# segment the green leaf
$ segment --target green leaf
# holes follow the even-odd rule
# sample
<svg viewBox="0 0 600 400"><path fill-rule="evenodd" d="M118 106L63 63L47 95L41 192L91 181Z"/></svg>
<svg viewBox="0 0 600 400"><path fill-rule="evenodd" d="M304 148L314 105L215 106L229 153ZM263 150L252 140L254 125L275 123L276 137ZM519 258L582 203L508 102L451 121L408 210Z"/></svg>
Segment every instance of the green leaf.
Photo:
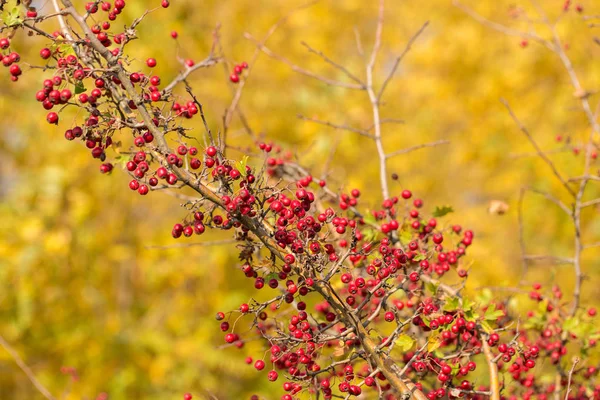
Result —
<svg viewBox="0 0 600 400"><path fill-rule="evenodd" d="M472 311L473 307L475 304L474 302L465 297L464 299L463 297L462 308L464 312L468 312Z"/></svg>
<svg viewBox="0 0 600 400"><path fill-rule="evenodd" d="M486 320L480 322L481 327L488 333L489 333L493 332L494 329L492 327Z"/></svg>
<svg viewBox="0 0 600 400"><path fill-rule="evenodd" d="M436 207L433 213L433 216L436 217L442 217L454 211L452 207L448 206L446 206L438 207L440 206Z"/></svg>
<svg viewBox="0 0 600 400"><path fill-rule="evenodd" d="M406 334L401 334L396 340L396 344L403 352L407 352L408 351L412 348L415 343L415 341L413 338Z"/></svg>
<svg viewBox="0 0 600 400"><path fill-rule="evenodd" d="M428 348L428 352L433 352L441 346L442 342L442 338L440 334L436 334L429 337L429 341L427 347Z"/></svg>
<svg viewBox="0 0 600 400"><path fill-rule="evenodd" d="M407 230L404 230L400 232L400 239L403 244L409 243L412 239L413 237L412 233Z"/></svg>
<svg viewBox="0 0 600 400"><path fill-rule="evenodd" d="M433 294L436 294L437 292L438 286L430 282L426 282L425 284L425 288Z"/></svg>
<svg viewBox="0 0 600 400"><path fill-rule="evenodd" d="M69 44L61 44L57 46L58 51L64 56L71 55L76 55L74 48Z"/></svg>
<svg viewBox="0 0 600 400"><path fill-rule="evenodd" d="M130 161L130 156L122 154L120 154L116 156L113 161L115 164L120 165L121 165L124 169L127 162Z"/></svg>
<svg viewBox="0 0 600 400"><path fill-rule="evenodd" d="M420 253L421 254L417 254L413 259L413 261L418 262L426 259L428 257L424 254Z"/></svg>
<svg viewBox="0 0 600 400"><path fill-rule="evenodd" d="M271 273L264 277L265 282L267 282L267 283L272 279L278 279L279 277L280 276L276 273Z"/></svg>
<svg viewBox="0 0 600 400"><path fill-rule="evenodd" d="M20 14L20 11L18 7L14 7L7 13L2 17L2 21L6 26L11 27L20 25L22 22L22 18Z"/></svg>
<svg viewBox="0 0 600 400"><path fill-rule="evenodd" d="M505 315L504 311L500 310L496 310L496 306L493 302L488 308L485 313L484 318L484 320L489 321L495 321L504 316Z"/></svg>
<svg viewBox="0 0 600 400"><path fill-rule="evenodd" d="M363 217L364 222L367 224L376 225L377 223L376 219L369 210L367 212Z"/></svg>
<svg viewBox="0 0 600 400"><path fill-rule="evenodd" d="M86 89L84 86L82 81L76 81L74 88L74 92L76 95L79 94L83 93L87 90Z"/></svg>
<svg viewBox="0 0 600 400"><path fill-rule="evenodd" d="M239 167L239 172L243 175L241 176L246 176L246 169L248 158L248 156L246 155L244 156L243 156L241 160L237 163Z"/></svg>
<svg viewBox="0 0 600 400"><path fill-rule="evenodd" d="M376 239L377 235L378 231L377 233L374 229L366 229L362 232L363 234L364 240L367 242L372 242Z"/></svg>
<svg viewBox="0 0 600 400"><path fill-rule="evenodd" d="M458 297L453 297L446 301L446 303L443 309L445 311L454 311L458 309L460 304L459 299Z"/></svg>
<svg viewBox="0 0 600 400"><path fill-rule="evenodd" d="M572 318L568 318L563 324L563 329L570 332L573 332L580 322L579 318L575 317L570 317Z"/></svg>

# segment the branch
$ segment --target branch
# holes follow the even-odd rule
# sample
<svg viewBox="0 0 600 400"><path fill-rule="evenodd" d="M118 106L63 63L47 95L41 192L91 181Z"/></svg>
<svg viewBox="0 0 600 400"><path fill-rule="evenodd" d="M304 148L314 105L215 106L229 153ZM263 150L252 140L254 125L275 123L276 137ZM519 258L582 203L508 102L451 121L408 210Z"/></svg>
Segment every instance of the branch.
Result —
<svg viewBox="0 0 600 400"><path fill-rule="evenodd" d="M185 71L181 73L175 78L163 89L163 93L171 92L179 83L185 82L189 75L201 68L207 68L217 64L221 59L213 56L212 51L207 58L196 64L191 67L187 67Z"/></svg>
<svg viewBox="0 0 600 400"><path fill-rule="evenodd" d="M56 398L40 383L31 370L25 363L15 350L6 342L4 338L0 334L0 345L6 350L16 363L22 371L23 371L34 386L46 399L51 400L56 400Z"/></svg>
<svg viewBox="0 0 600 400"><path fill-rule="evenodd" d="M435 147L441 145L448 144L451 142L448 140L438 140L438 141L422 144L413 146L393 152L386 155L386 159L392 158L399 155L405 154L421 149L431 147Z"/></svg>
<svg viewBox="0 0 600 400"><path fill-rule="evenodd" d="M510 115L519 128L525 135L530 142L534 147L538 154L542 159L551 169L553 173L562 184L569 193L574 197L576 197L576 194L566 181L560 174L553 163L548 157L541 149L535 141L528 130L517 117L514 113L509 104L505 99L501 99L502 104L506 107Z"/></svg>
<svg viewBox="0 0 600 400"><path fill-rule="evenodd" d="M373 135L364 130L346 125L340 125L332 123L328 121L319 120L314 118L304 116L299 114L297 117L302 120L312 122L330 127L336 129L344 130L356 133L363 136L373 139L374 137Z"/></svg>
<svg viewBox="0 0 600 400"><path fill-rule="evenodd" d="M410 50L413 44L416 40L422 33L426 29L429 24L429 21L426 21L421 27L409 40L405 48L401 54L395 59L393 67L384 81L381 87L377 96L379 102L382 97L387 86L395 74L399 65L404 57Z"/></svg>
<svg viewBox="0 0 600 400"><path fill-rule="evenodd" d="M263 44L259 42L249 33L245 33L244 37L254 43L258 49L265 53L268 56L289 66L294 71L318 80L328 85L346 88L350 89L363 90L363 86L358 84L346 83L318 75L303 68L295 64L286 58L275 53Z"/></svg>
<svg viewBox="0 0 600 400"><path fill-rule="evenodd" d="M510 28L490 20L482 16L466 6L462 4L457 0L453 0L453 5L460 9L481 24L509 36L515 36L532 40L537 42L543 45L552 51L555 50L549 41L541 37L534 32L525 32Z"/></svg>
<svg viewBox="0 0 600 400"><path fill-rule="evenodd" d="M573 360L573 364L569 372L568 376L568 380L565 397L564 400L568 400L569 399L569 395L571 391L571 386L572 376L577 365L580 361L581 360L577 357L576 356Z"/></svg>
<svg viewBox="0 0 600 400"><path fill-rule="evenodd" d="M365 86L364 82L353 74L346 68L342 65L334 61L328 57L321 51L316 50L306 43L307 42L302 41L301 44L305 46L309 52L317 55L323 59L327 63L331 65L335 68L341 71L346 75L352 80L356 82L364 88Z"/></svg>

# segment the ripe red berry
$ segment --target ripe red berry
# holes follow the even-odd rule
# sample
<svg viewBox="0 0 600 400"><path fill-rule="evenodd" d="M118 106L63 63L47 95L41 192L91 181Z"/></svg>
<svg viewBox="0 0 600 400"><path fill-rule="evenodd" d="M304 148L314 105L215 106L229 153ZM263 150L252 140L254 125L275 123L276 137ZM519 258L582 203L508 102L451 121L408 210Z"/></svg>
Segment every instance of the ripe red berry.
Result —
<svg viewBox="0 0 600 400"><path fill-rule="evenodd" d="M183 399L186 400L192 400L193 397L192 396L190 393L186 393L185 395L184 393Z"/></svg>
<svg viewBox="0 0 600 400"><path fill-rule="evenodd" d="M46 118L48 123L53 124L58 124L59 118L58 114L54 112L49 112L51 113L48 113Z"/></svg>
<svg viewBox="0 0 600 400"><path fill-rule="evenodd" d="M263 370L265 366L265 362L261 360L257 360L254 365L255 368L260 371L261 370Z"/></svg>
<svg viewBox="0 0 600 400"><path fill-rule="evenodd" d="M239 76L237 74L233 73L230 76L230 81L234 83L238 83L240 80Z"/></svg>
<svg viewBox="0 0 600 400"><path fill-rule="evenodd" d="M174 39L176 39L178 36L178 32L176 31L172 31L171 33L171 37Z"/></svg>
<svg viewBox="0 0 600 400"><path fill-rule="evenodd" d="M17 64L13 64L9 69L10 74L15 77L21 75L22 72L20 68Z"/></svg>
<svg viewBox="0 0 600 400"><path fill-rule="evenodd" d="M152 58L148 58L146 61L147 66L151 68L154 68L157 64L157 63L156 59Z"/></svg>
<svg viewBox="0 0 600 400"><path fill-rule="evenodd" d="M42 59L47 59L51 57L51 53L50 49L46 48L44 48L40 50L40 55Z"/></svg>
<svg viewBox="0 0 600 400"><path fill-rule="evenodd" d="M597 312L595 308L589 308L588 311L588 315L592 317L596 316Z"/></svg>

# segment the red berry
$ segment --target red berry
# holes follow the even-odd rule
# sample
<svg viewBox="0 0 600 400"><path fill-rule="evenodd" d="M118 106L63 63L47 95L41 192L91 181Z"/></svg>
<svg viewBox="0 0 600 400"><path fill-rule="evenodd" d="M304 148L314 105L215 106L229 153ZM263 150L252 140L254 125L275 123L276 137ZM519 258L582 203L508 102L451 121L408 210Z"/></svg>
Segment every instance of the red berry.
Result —
<svg viewBox="0 0 600 400"><path fill-rule="evenodd" d="M264 369L265 365L265 362L261 360L257 360L254 365L254 366L257 370L261 370Z"/></svg>
<svg viewBox="0 0 600 400"><path fill-rule="evenodd" d="M48 123L53 124L58 124L59 118L58 114L54 112L49 112L51 113L48 113L46 118Z"/></svg>
<svg viewBox="0 0 600 400"><path fill-rule="evenodd" d="M237 74L233 73L230 76L230 81L234 83L238 83L240 80L239 76Z"/></svg>
<svg viewBox="0 0 600 400"><path fill-rule="evenodd" d="M151 68L155 67L157 65L157 61L153 58L148 58L146 61L147 66Z"/></svg>

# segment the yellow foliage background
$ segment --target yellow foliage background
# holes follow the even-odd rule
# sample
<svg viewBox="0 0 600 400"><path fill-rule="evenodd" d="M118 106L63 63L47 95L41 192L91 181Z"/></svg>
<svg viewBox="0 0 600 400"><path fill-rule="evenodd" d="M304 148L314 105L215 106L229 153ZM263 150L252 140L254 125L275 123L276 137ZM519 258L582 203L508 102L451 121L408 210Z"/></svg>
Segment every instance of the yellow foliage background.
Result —
<svg viewBox="0 0 600 400"><path fill-rule="evenodd" d="M45 76L38 70L27 70L19 83L11 84L5 72L0 79L0 334L15 348L50 392L63 399L91 399L104 390L114 399L178 399L188 390L198 398L245 399L255 392L269 399L279 398L274 385L243 362L246 355L260 355L260 343L241 349L220 349L223 336L213 318L216 311L234 309L252 295L252 288L238 271L235 254L227 247L173 247L170 229L184 214L176 198L160 193L139 197L127 188L128 177L119 171L104 177L83 146L63 140L63 129L49 126L33 96ZM554 139L558 133L580 145L590 132L559 59L535 43L522 50L519 37L508 37L484 27L444 0L387 2L382 47L376 72L379 84L406 43L426 20L431 23L404 60L384 98L383 117L404 119L404 125L384 125L385 147L390 151L444 138L452 143L398 157L390 161L390 170L401 177L391 185L395 195L407 187L424 200L426 210L449 204L457 211L444 219L444 224L457 223L474 230L476 239L470 251L470 288L516 285L521 276L516 206L520 187L532 186L564 196L563 190L506 113L498 98L506 98L545 151L562 148ZM368 139L297 119L297 114L364 128L372 123L369 105L364 93L331 87L296 73L282 63L261 55L251 74L240 104L253 129L296 155L318 177L323 171L323 161L337 145L328 178L330 188L361 188L366 208L380 201L375 147ZM135 65L143 70L145 57L155 57L164 83L180 71L175 55L199 60L208 53L215 24L221 23L221 41L226 57L233 63L251 59L255 46L242 35L247 31L259 40L276 21L302 2L277 0L193 1L173 0L170 9L154 11L139 27L140 39L130 46ZM371 50L376 23L377 1L324 0L297 12L276 31L266 46L305 68L344 81L341 74L305 50L302 40L341 63L363 78L364 61L357 52L354 29L359 32L366 52ZM525 198L525 240L530 253L571 257L572 227L554 206L540 198ZM559 30L570 47L568 52L585 87L596 91L600 86L597 61L600 47L592 41L594 31L573 11L562 20ZM191 80L213 130L219 131L223 114L232 97L223 66L197 72ZM7 353L0 349L0 399L41 398ZM573 286L571 269L538 263L524 279L548 285L560 281L567 296ZM527 28L507 15L512 1L470 1L475 10L496 21ZM595 302L600 252L588 251L584 260L584 300ZM567 151L551 155L564 174L581 175L583 158ZM584 240L591 242L600 238L598 208L585 212ZM14 42L25 60L37 60L39 47L19 34ZM130 0L124 12L127 22L160 3ZM229 135L230 144L245 146L250 143L237 117ZM511 207L503 217L487 213L490 200L503 200ZM563 0L546 0L543 7L554 17L560 13ZM77 368L78 382L59 372L63 365ZM581 1L591 15L600 12L592 1ZM179 32L178 47L170 36L172 29ZM187 243L220 238L207 236ZM529 1L521 5L533 14ZM597 182L590 193L599 194Z"/></svg>

